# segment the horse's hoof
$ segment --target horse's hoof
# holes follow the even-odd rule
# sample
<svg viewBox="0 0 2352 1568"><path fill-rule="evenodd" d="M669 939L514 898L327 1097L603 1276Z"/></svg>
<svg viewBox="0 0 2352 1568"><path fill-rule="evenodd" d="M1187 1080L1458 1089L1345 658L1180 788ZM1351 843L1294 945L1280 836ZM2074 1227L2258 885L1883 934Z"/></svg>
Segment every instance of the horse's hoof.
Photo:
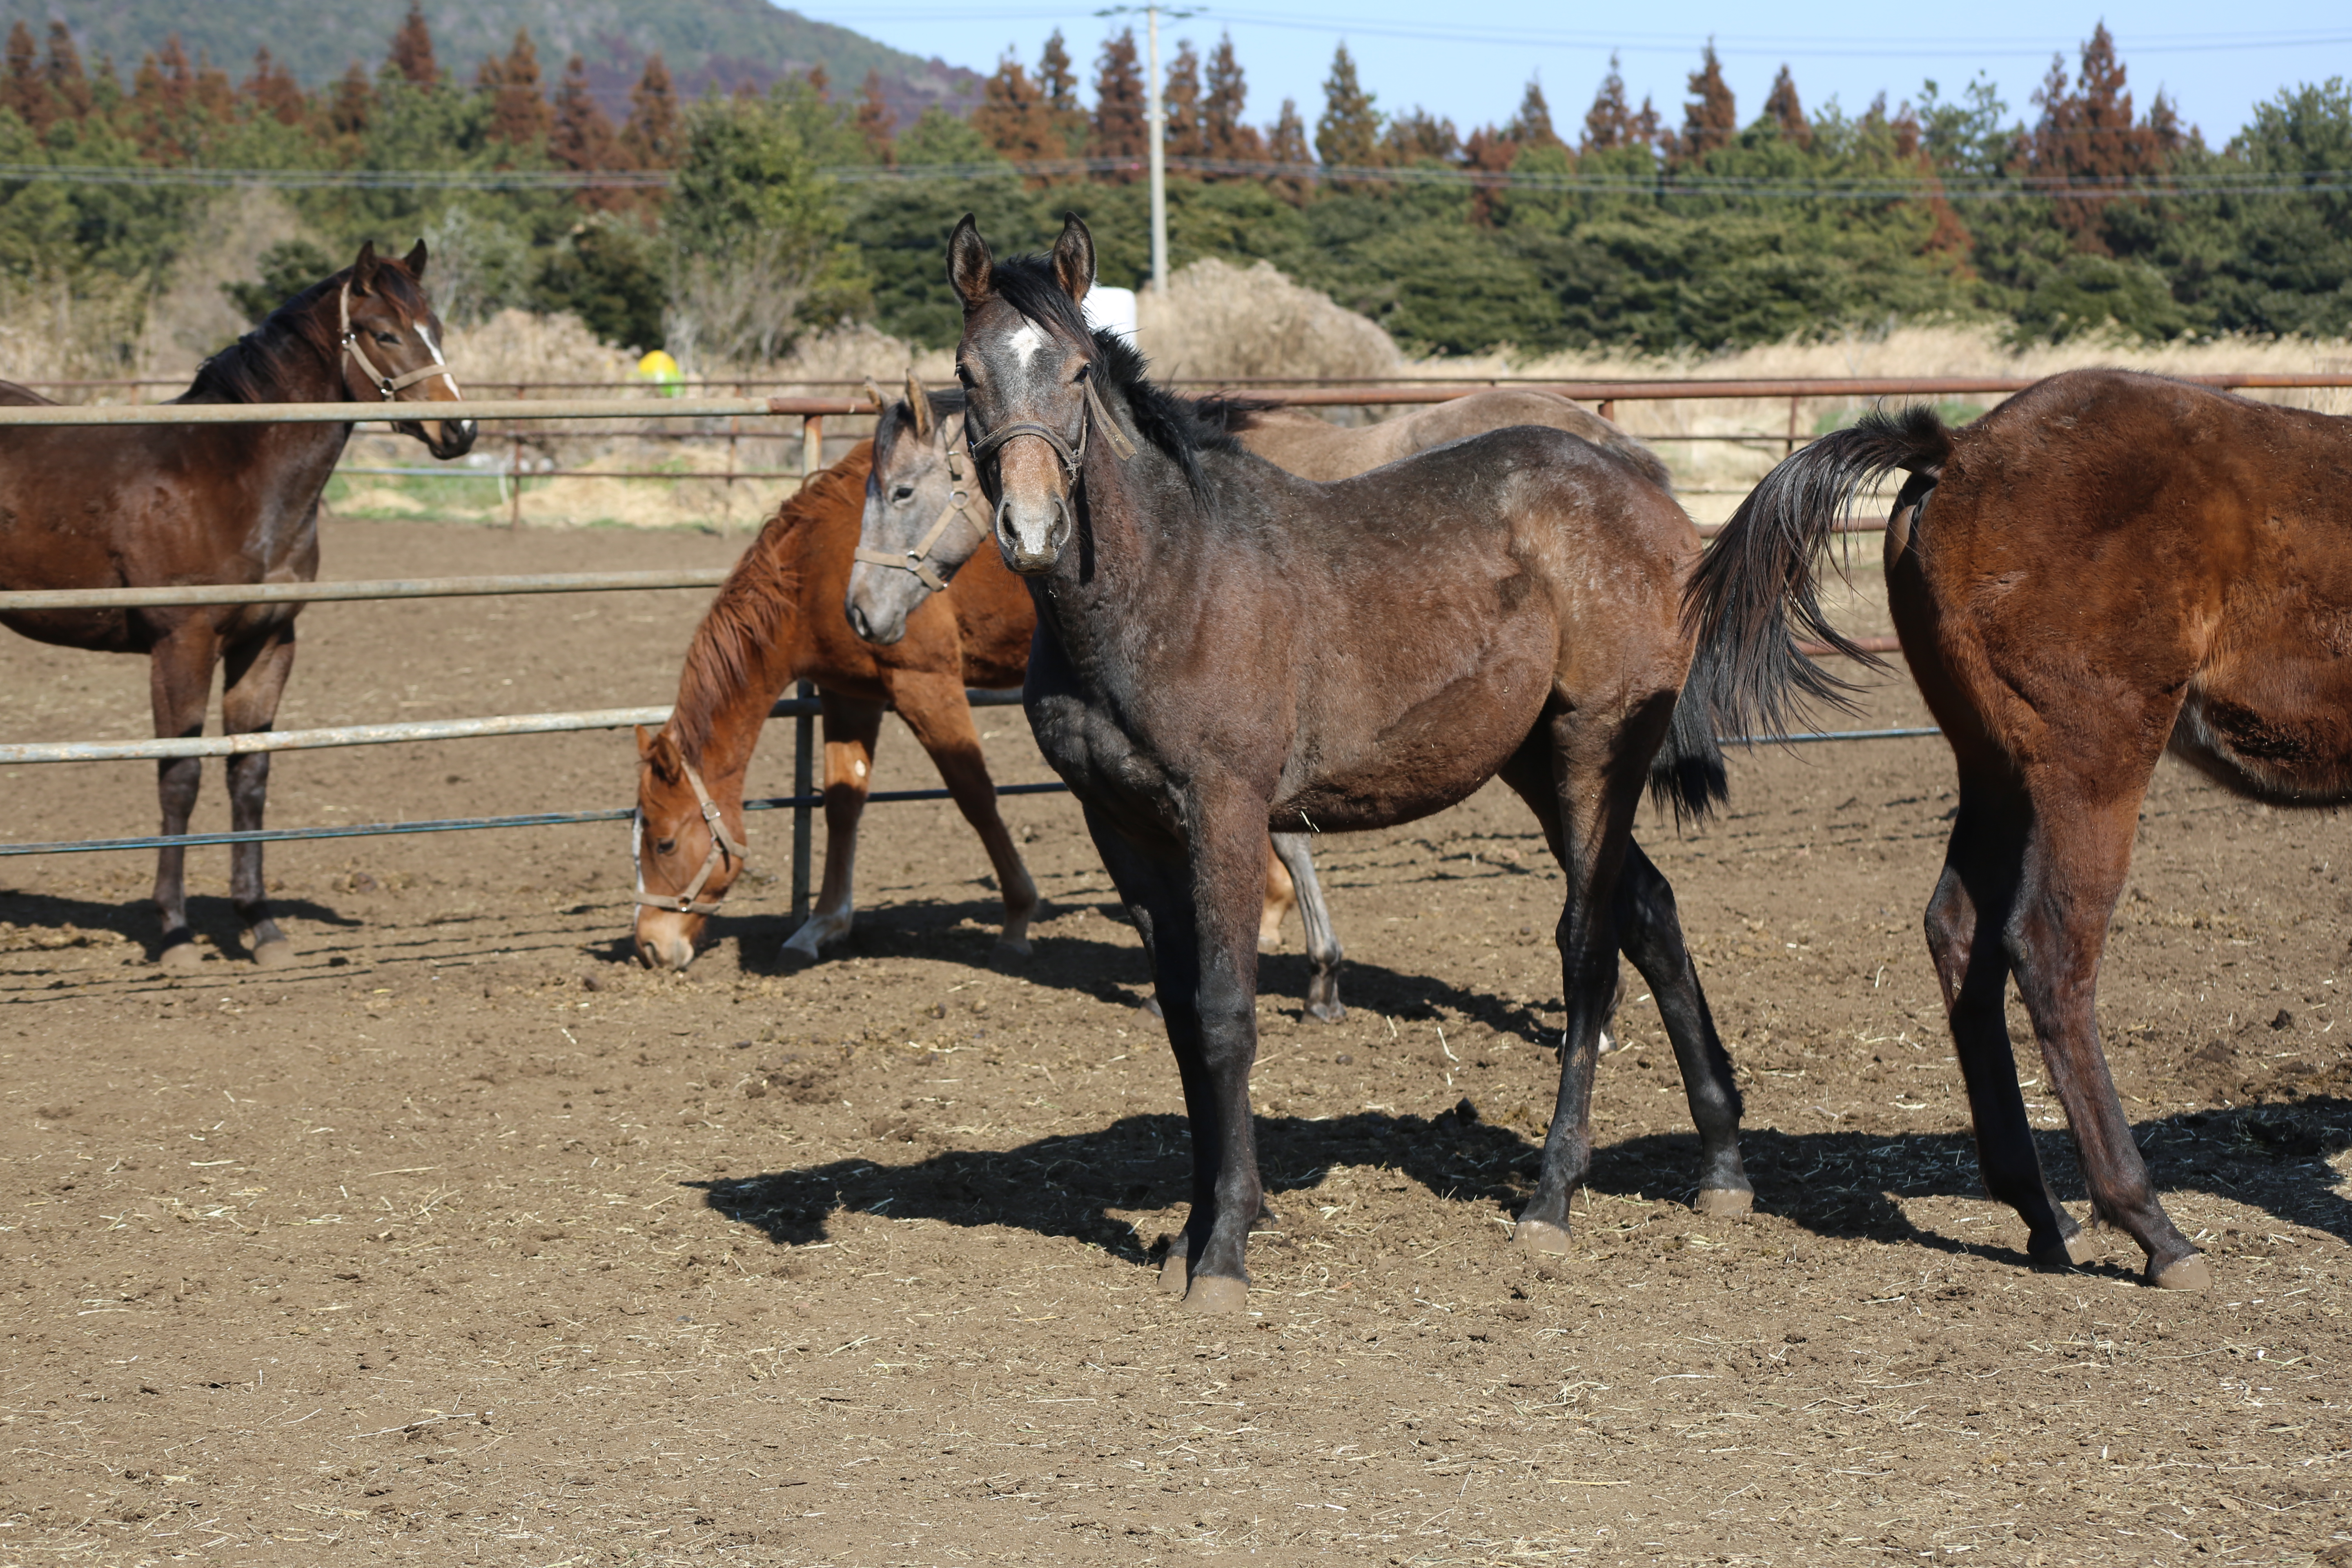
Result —
<svg viewBox="0 0 2352 1568"><path fill-rule="evenodd" d="M1164 1291L1180 1295L1185 1292L1189 1284L1189 1254L1185 1239L1180 1237L1173 1239L1161 1266L1159 1278L1160 1288Z"/></svg>
<svg viewBox="0 0 2352 1568"><path fill-rule="evenodd" d="M1146 997L1139 1005L1139 1011L1156 1020L1164 1020L1164 1013L1156 994Z"/></svg>
<svg viewBox="0 0 2352 1568"><path fill-rule="evenodd" d="M2211 1272L2207 1260L2202 1254L2191 1253L2158 1269L2151 1258L2147 1278L2150 1284L2159 1289L2191 1291L2205 1291L2212 1287Z"/></svg>
<svg viewBox="0 0 2352 1568"><path fill-rule="evenodd" d="M1540 1253L1565 1255L1570 1250L1570 1235L1566 1229L1545 1221L1523 1219L1516 1225L1513 1235L1513 1241L1524 1249Z"/></svg>
<svg viewBox="0 0 2352 1568"><path fill-rule="evenodd" d="M297 963L299 955L289 940L281 939L262 943L253 949L252 959L257 967L263 969L276 969L289 967Z"/></svg>
<svg viewBox="0 0 2352 1568"><path fill-rule="evenodd" d="M1708 1187L1699 1189L1695 1195L1692 1205L1696 1214L1712 1217L1735 1218L1749 1215L1754 1210L1754 1194L1751 1189Z"/></svg>
<svg viewBox="0 0 2352 1568"><path fill-rule="evenodd" d="M202 949L192 940L183 940L164 948L156 960L159 967L174 970L192 970L198 967L203 962Z"/></svg>
<svg viewBox="0 0 2352 1568"><path fill-rule="evenodd" d="M821 953L813 939L804 943L796 936L785 942L779 950L778 962L789 965L807 965L821 962Z"/></svg>
<svg viewBox="0 0 2352 1568"><path fill-rule="evenodd" d="M1024 937L999 937L992 951L992 961L1001 963L1027 959L1034 954L1033 944Z"/></svg>
<svg viewBox="0 0 2352 1568"><path fill-rule="evenodd" d="M1279 952L1283 946L1282 935L1278 931L1271 932L1261 931L1257 942L1257 951L1262 954Z"/></svg>
<svg viewBox="0 0 2352 1568"><path fill-rule="evenodd" d="M1597 1055L1605 1056L1615 1053L1620 1047L1619 1042L1610 1030L1604 1027L1598 1032Z"/></svg>
<svg viewBox="0 0 2352 1568"><path fill-rule="evenodd" d="M1347 1018L1347 1009L1335 996L1321 1000L1311 998L1306 1004L1305 1010L1307 1015L1325 1024L1339 1024Z"/></svg>
<svg viewBox="0 0 2352 1568"><path fill-rule="evenodd" d="M2096 1255L2087 1233L2079 1230L2052 1244L2029 1245L2029 1257L2036 1266L2053 1268L2070 1268L2089 1263Z"/></svg>
<svg viewBox="0 0 2352 1568"><path fill-rule="evenodd" d="M1248 1288L1245 1281L1229 1277L1202 1275L1192 1278L1181 1302L1186 1310L1202 1313L1232 1313L1245 1310L1248 1301Z"/></svg>

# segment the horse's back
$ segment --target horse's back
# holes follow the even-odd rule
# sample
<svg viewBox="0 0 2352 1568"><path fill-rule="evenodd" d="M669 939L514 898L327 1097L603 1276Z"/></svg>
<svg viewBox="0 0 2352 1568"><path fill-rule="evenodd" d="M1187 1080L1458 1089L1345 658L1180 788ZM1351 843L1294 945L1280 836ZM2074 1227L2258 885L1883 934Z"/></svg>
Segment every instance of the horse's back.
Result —
<svg viewBox="0 0 2352 1568"><path fill-rule="evenodd" d="M55 400L48 399L18 384L0 379L0 405L22 406L30 405L53 405Z"/></svg>

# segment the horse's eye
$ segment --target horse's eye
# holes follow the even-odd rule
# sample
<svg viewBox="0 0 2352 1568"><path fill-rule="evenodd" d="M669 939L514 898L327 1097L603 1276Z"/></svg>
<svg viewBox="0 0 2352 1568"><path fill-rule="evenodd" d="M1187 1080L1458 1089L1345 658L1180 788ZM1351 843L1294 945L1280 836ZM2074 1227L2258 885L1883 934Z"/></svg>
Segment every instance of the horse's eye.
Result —
<svg viewBox="0 0 2352 1568"><path fill-rule="evenodd" d="M378 342L389 346L397 346L400 341L397 334L378 331L373 334Z"/></svg>
<svg viewBox="0 0 2352 1568"><path fill-rule="evenodd" d="M666 857L675 852L677 841L673 838L664 838L656 842L656 853L661 856Z"/></svg>
<svg viewBox="0 0 2352 1568"><path fill-rule="evenodd" d="M1073 379L1073 384L1084 384L1088 378L1091 367L1089 363L1081 363Z"/></svg>
<svg viewBox="0 0 2352 1568"><path fill-rule="evenodd" d="M972 377L967 366L960 361L955 367L955 374L959 382L969 388L972 384Z"/></svg>
<svg viewBox="0 0 2352 1568"><path fill-rule="evenodd" d="M912 500L915 492L913 486L902 484L896 487L892 493L892 503L904 506Z"/></svg>

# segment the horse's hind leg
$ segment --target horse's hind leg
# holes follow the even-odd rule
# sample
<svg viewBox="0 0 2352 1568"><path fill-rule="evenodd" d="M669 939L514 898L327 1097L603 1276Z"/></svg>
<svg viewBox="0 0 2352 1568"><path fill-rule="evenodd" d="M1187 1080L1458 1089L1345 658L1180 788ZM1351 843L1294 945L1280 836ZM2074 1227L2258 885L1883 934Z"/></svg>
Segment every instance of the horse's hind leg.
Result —
<svg viewBox="0 0 2352 1568"><path fill-rule="evenodd" d="M1307 834L1275 833L1269 836L1275 855L1288 874L1301 914L1307 953L1312 966L1306 1005L1306 1012L1325 1023L1338 1023L1347 1016L1338 993L1338 972L1343 956L1312 861ZM1262 920L1259 949L1265 949Z"/></svg>
<svg viewBox="0 0 2352 1568"><path fill-rule="evenodd" d="M295 633L290 623L260 640L230 647L224 660L223 731L229 735L269 731L291 670L295 650ZM243 843L232 847L232 900L247 933L253 959L262 967L278 967L293 962L295 951L279 930L268 906L261 843ZM268 752L230 757L226 764L235 830L244 832L263 827L271 758Z"/></svg>
<svg viewBox="0 0 2352 1568"><path fill-rule="evenodd" d="M1297 886L1274 845L1270 844L1265 873L1265 900L1260 919L1258 946L1261 953L1279 952L1282 945L1282 928L1287 917L1298 905Z"/></svg>
<svg viewBox="0 0 2352 1568"><path fill-rule="evenodd" d="M151 654L151 699L155 733L163 740L202 735L217 648L209 622L193 615ZM158 963L169 968L192 968L202 961L185 914L184 847L174 846L160 849L153 898L162 918ZM163 837L185 835L201 784L201 759L179 758L158 762L158 784Z"/></svg>
<svg viewBox="0 0 2352 1568"><path fill-rule="evenodd" d="M1700 1174L1694 1206L1703 1214L1731 1216L1751 1211L1754 1189L1744 1170L1738 1136L1743 1101L1684 939L1672 887L1637 843L1629 840L1616 896L1620 936L1625 953L1649 984L1677 1058L1689 1108L1701 1142Z"/></svg>
<svg viewBox="0 0 2352 1568"><path fill-rule="evenodd" d="M2032 808L2017 893L2002 934L2023 1002L2032 1020L2053 1089L2066 1110L2095 1214L2130 1233L2147 1254L2146 1279L2168 1289L2204 1289L2211 1283L2207 1263L2164 1213L2108 1071L2095 1016L2095 987L2106 929L2126 876L2151 755L2136 777L2121 745L2106 758L2085 752L2068 757L2066 769L2045 765L2026 780Z"/></svg>
<svg viewBox="0 0 2352 1568"><path fill-rule="evenodd" d="M981 839L995 873L1004 908L1004 923L997 943L1000 952L1025 957L1032 950L1026 932L1040 906L1035 885L999 812L996 795L959 674L918 676L901 672L892 678L892 694L899 714L934 762L951 797Z"/></svg>
<svg viewBox="0 0 2352 1568"><path fill-rule="evenodd" d="M859 824L871 784L872 763L883 712L882 706L821 690L826 848L822 880L815 905L808 920L782 944L782 956L818 960L823 945L847 936L854 921L854 877Z"/></svg>
<svg viewBox="0 0 2352 1568"><path fill-rule="evenodd" d="M1958 811L1944 868L1926 912L1926 932L1970 1106L1983 1182L1990 1196L2014 1208L2028 1225L2028 1252L2039 1262L2062 1265L2087 1260L2089 1247L2047 1184L2021 1096L2005 1013L2010 959L1999 935L2014 904L2019 867L2024 852L2028 809L2012 780L1974 778L1963 771Z"/></svg>

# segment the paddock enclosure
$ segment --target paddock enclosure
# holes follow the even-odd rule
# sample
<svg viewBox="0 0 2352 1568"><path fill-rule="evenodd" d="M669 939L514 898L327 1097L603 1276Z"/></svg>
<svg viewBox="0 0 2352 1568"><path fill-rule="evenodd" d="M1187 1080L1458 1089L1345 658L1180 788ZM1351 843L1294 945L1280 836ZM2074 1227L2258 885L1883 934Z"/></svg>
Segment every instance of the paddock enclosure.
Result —
<svg viewBox="0 0 2352 1568"><path fill-rule="evenodd" d="M1005 800L1048 905L1029 962L989 968L996 901L978 847L945 802L877 806L865 827L857 931L838 960L782 968L791 880L780 814L752 818L754 864L687 976L654 976L630 961L626 825L275 846L272 892L300 963L266 973L236 960L223 849L191 854L191 918L220 952L185 976L154 970L143 855L37 856L0 865L0 1295L5 1338L0 1561L665 1563L1263 1562L2339 1562L2352 1556L2345 1373L2351 1075L2332 1034L2352 923L2345 823L2238 803L2168 763L2151 793L2103 988L2109 1056L2171 1212L2212 1258L2218 1289L2193 1299L2139 1288L2128 1243L2067 1274L2029 1268L2014 1216L1984 1197L1919 925L1953 804L1949 756L1932 737L1735 753L1728 816L1683 834L1645 812L1640 836L1670 878L1745 1092L1754 1219L1702 1222L1684 1204L1692 1136L1664 1034L1636 985L1595 1093L1596 1164L1569 1258L1534 1260L1506 1245L1555 1081L1557 876L1523 808L1498 789L1412 827L1317 846L1349 955L1345 1025L1302 1020L1297 948L1266 958L1255 1096L1272 1205L1247 1317L1197 1320L1158 1292L1149 1252L1180 1220L1189 1170L1177 1087L1136 945L1066 796ZM282 727L667 702L700 594L321 605L309 613ZM626 735L589 732L324 751L278 760L273 824L440 818L620 804L633 772ZM338 579L722 567L740 538L327 521L324 558ZM9 737L139 737L144 667L10 640L0 728ZM16 842L143 830L152 805L144 765L3 765ZM1045 778L1017 711L979 715L1000 784ZM1865 681L1857 729L1927 722L1900 669ZM936 782L895 721L877 759L879 790ZM2063 1128L2030 1087L2060 1194L2082 1208ZM1882 635L1872 541L1842 624ZM791 793L790 727L775 727L751 792ZM194 826L226 823L215 769Z"/></svg>

